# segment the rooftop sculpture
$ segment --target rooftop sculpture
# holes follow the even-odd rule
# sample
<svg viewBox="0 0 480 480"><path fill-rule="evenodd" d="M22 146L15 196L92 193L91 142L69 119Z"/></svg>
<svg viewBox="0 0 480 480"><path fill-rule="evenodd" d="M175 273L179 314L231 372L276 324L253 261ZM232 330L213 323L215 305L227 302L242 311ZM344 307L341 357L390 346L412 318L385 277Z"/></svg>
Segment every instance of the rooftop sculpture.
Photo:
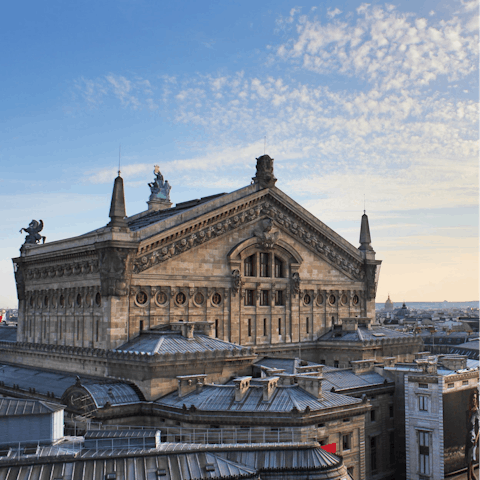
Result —
<svg viewBox="0 0 480 480"><path fill-rule="evenodd" d="M155 177L154 181L148 184L150 188L151 192L149 199L149 201L156 200L165 200L170 202L170 193L171 187L168 182L168 180L164 181L164 177L161 173L158 165L154 165L154 173Z"/></svg>
<svg viewBox="0 0 480 480"><path fill-rule="evenodd" d="M24 244L37 244L41 239L43 244L45 243L46 237L39 234L43 229L44 224L41 219L39 223L37 220L32 220L30 223L28 228L22 228L20 231L21 234L24 230L28 234L25 239Z"/></svg>

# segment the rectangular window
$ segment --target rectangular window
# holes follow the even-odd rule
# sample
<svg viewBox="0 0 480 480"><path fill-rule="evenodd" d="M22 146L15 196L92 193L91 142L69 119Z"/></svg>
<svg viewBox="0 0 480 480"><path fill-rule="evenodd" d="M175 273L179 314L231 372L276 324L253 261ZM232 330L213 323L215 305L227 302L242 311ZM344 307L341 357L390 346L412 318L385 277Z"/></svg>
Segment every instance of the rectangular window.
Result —
<svg viewBox="0 0 480 480"><path fill-rule="evenodd" d="M463 382L462 380L462 385L465 386L469 384L469 381L468 380L464 380Z"/></svg>
<svg viewBox="0 0 480 480"><path fill-rule="evenodd" d="M389 417L392 418L394 417L394 409L393 405L390 405L389 408Z"/></svg>
<svg viewBox="0 0 480 480"><path fill-rule="evenodd" d="M377 470L377 452L376 437L371 437L370 440L370 463L371 471L373 471Z"/></svg>
<svg viewBox="0 0 480 480"><path fill-rule="evenodd" d="M284 277L283 276L283 268L282 261L277 257L275 257L275 277L280 278Z"/></svg>
<svg viewBox="0 0 480 480"><path fill-rule="evenodd" d="M392 465L395 463L395 457L394 438L394 432L390 432L389 435L389 464Z"/></svg>
<svg viewBox="0 0 480 480"><path fill-rule="evenodd" d="M215 319L215 337L218 338L219 336L219 320L217 319Z"/></svg>
<svg viewBox="0 0 480 480"><path fill-rule="evenodd" d="M428 389L428 384L423 383L419 383L418 386L419 388L423 388Z"/></svg>
<svg viewBox="0 0 480 480"><path fill-rule="evenodd" d="M269 261L269 254L267 253L260 253L260 276L263 277L268 277L270 276Z"/></svg>
<svg viewBox="0 0 480 480"><path fill-rule="evenodd" d="M250 317L247 322L247 331L248 337L251 337L252 335L252 321Z"/></svg>
<svg viewBox="0 0 480 480"><path fill-rule="evenodd" d="M428 413L428 397L423 395L419 396L418 397L418 402L419 410L422 411L427 411Z"/></svg>
<svg viewBox="0 0 480 480"><path fill-rule="evenodd" d="M267 336L267 318L264 318L263 321L263 336Z"/></svg>
<svg viewBox="0 0 480 480"><path fill-rule="evenodd" d="M279 306L283 306L284 304L284 292L281 290L276 290L275 293L275 305Z"/></svg>
<svg viewBox="0 0 480 480"><path fill-rule="evenodd" d="M454 388L454 383L449 383L448 385L448 389Z"/></svg>
<svg viewBox="0 0 480 480"><path fill-rule="evenodd" d="M334 367L337 368L339 367L339 362L340 361L336 360L334 362Z"/></svg>
<svg viewBox="0 0 480 480"><path fill-rule="evenodd" d="M306 332L308 335L309 331L309 317L306 317Z"/></svg>
<svg viewBox="0 0 480 480"><path fill-rule="evenodd" d="M253 306L254 304L254 290L246 290L245 297L245 305L248 306Z"/></svg>
<svg viewBox="0 0 480 480"><path fill-rule="evenodd" d="M345 434L347 435L342 435L342 448L345 452L345 450L350 450L351 448L351 434Z"/></svg>
<svg viewBox="0 0 480 480"><path fill-rule="evenodd" d="M278 318L278 334L281 335L282 335L282 329L281 318Z"/></svg>
<svg viewBox="0 0 480 480"><path fill-rule="evenodd" d="M371 422L375 422L376 420L376 412L375 410L371 410L370 413L370 420Z"/></svg>
<svg viewBox="0 0 480 480"><path fill-rule="evenodd" d="M245 259L244 262L244 275L247 276L255 276L254 270L255 264L255 255L251 255L251 256Z"/></svg>
<svg viewBox="0 0 480 480"><path fill-rule="evenodd" d="M99 321L97 318L95 321L95 329L96 327L95 334L95 341L98 342L99 336ZM141 320L140 323L140 329L142 332L143 328L143 320Z"/></svg>
<svg viewBox="0 0 480 480"><path fill-rule="evenodd" d="M420 473L424 475L430 475L429 448L429 431L419 431L418 434L419 451L419 455Z"/></svg>
<svg viewBox="0 0 480 480"><path fill-rule="evenodd" d="M268 306L269 304L269 291L267 290L263 290L261 291L260 304L262 306Z"/></svg>

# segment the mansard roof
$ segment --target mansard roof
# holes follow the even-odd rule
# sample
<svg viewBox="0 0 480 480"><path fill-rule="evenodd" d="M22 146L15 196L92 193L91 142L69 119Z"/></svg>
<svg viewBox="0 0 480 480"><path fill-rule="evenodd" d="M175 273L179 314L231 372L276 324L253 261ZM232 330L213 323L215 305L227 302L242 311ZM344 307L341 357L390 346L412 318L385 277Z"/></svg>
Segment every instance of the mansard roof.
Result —
<svg viewBox="0 0 480 480"><path fill-rule="evenodd" d="M322 398L317 398L305 391L297 385L277 386L269 401L263 401L263 386L253 378L247 392L241 401L235 402L235 385L217 385L209 384L204 386L201 392L193 392L180 398L178 392L174 392L156 401L160 405L179 408L195 406L196 410L238 412L289 412L293 410L303 411L308 407L312 412L330 408L359 405L362 400L326 391L322 393Z"/></svg>

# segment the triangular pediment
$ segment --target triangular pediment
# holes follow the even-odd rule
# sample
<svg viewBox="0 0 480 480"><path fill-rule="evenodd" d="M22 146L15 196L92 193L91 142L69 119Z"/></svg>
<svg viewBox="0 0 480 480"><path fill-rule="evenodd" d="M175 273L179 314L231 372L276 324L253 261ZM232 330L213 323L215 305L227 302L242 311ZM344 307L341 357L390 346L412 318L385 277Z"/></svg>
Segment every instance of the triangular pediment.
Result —
<svg viewBox="0 0 480 480"><path fill-rule="evenodd" d="M141 241L134 263L134 273L142 272L193 249L201 247L221 237L227 237L235 231L244 230L246 226L259 224L266 219L271 219L271 225L274 230L281 231L350 278L358 280L363 278L363 258L358 250L285 194L275 187L253 192L232 201L227 194L216 201L217 207L209 210L202 206L198 208L199 212L192 208L190 218L183 222L178 222L170 228L166 228L159 221L158 232ZM202 214L202 210L207 212Z"/></svg>

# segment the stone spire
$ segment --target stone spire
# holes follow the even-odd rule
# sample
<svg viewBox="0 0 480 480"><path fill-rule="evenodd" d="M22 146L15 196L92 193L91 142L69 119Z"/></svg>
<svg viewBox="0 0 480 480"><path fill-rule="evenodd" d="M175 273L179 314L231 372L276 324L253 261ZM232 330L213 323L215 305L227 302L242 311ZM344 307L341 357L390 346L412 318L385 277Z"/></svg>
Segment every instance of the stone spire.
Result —
<svg viewBox="0 0 480 480"><path fill-rule="evenodd" d="M257 158L256 171L256 176L252 178L255 184L259 184L261 188L270 188L274 186L277 180L274 175L273 164L274 160L266 154Z"/></svg>
<svg viewBox="0 0 480 480"><path fill-rule="evenodd" d="M106 225L110 227L116 227L129 229L127 223L125 219L126 216L125 201L123 180L120 174L120 170L117 177L114 182L110 211L109 216L111 221Z"/></svg>
<svg viewBox="0 0 480 480"><path fill-rule="evenodd" d="M360 244L359 250L368 251L373 251L371 244L371 239L369 227L368 217L365 212L362 216L361 223L360 240Z"/></svg>

